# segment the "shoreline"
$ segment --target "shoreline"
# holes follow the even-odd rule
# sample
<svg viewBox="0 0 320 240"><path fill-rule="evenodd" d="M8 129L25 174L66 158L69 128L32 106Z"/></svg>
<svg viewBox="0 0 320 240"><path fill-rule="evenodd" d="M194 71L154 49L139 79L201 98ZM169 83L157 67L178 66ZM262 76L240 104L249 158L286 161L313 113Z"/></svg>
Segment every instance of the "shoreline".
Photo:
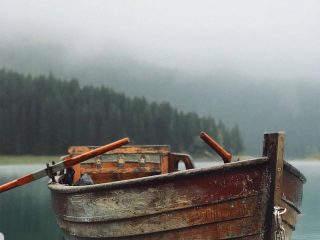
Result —
<svg viewBox="0 0 320 240"><path fill-rule="evenodd" d="M59 156L48 156L40 155L42 156L32 155L0 155L0 165L11 165L16 164L14 165L35 164L43 164L50 163L53 161L57 162L61 161Z"/></svg>
<svg viewBox="0 0 320 240"><path fill-rule="evenodd" d="M0 155L0 166L3 165L22 165L41 164L52 163L50 162L55 161L56 163L61 161L60 156L47 156L43 155L39 156L35 155ZM222 159L218 156L212 155L214 156L202 156L198 155L192 157L194 163L195 162L212 162L219 163L219 162L223 163ZM288 161L316 161L314 162L320 161L320 158L306 157L304 158L287 158ZM248 159L255 158L254 156L249 156L243 155L245 156L234 156L232 160L236 162L236 159L240 158L240 160L244 160Z"/></svg>

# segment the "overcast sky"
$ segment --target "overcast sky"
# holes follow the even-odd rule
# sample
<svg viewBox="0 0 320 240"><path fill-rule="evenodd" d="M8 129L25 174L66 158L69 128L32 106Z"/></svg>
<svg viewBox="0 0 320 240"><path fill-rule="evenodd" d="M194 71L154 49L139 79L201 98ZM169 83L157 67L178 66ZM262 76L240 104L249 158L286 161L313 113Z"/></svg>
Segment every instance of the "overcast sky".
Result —
<svg viewBox="0 0 320 240"><path fill-rule="evenodd" d="M127 0L102 1L60 0L0 0L0 39L5 42L12 43L16 40L38 44L47 44L62 45L64 49L72 55L80 57L97 54L101 55L116 52L124 53L142 61L166 67L208 72L217 70L232 71L259 78L306 79L320 80L320 0L301 1L297 0L219 0L196 0L192 1L184 0L179 1L171 0ZM10 46L14 52L15 45Z"/></svg>

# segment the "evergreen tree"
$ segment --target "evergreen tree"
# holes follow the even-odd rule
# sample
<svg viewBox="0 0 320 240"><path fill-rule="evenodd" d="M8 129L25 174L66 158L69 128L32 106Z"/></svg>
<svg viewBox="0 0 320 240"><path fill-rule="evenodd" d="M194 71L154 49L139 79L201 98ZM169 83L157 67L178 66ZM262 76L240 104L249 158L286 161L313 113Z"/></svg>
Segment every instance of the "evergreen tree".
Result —
<svg viewBox="0 0 320 240"><path fill-rule="evenodd" d="M235 155L244 149L238 125L230 130L220 121L217 126L213 117L200 117L196 114L180 112L171 107L169 103L149 103L143 98L128 98L123 94L116 93L112 89L105 87L80 86L77 80L66 81L58 80L51 73L48 77L44 76L32 77L0 69L0 154L63 154L69 145L100 145L129 135L135 144L170 144L173 151L186 151L190 153L201 153L207 149L206 144L200 141L199 136L200 131L206 131Z"/></svg>

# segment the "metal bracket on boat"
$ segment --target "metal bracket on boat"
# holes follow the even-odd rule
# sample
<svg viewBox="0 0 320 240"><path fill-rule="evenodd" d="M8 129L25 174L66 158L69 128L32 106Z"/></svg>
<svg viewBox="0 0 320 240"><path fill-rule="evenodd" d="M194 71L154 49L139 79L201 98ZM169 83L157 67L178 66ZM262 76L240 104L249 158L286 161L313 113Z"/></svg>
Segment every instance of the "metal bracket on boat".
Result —
<svg viewBox="0 0 320 240"><path fill-rule="evenodd" d="M117 158L118 167L122 168L123 166L124 168L125 160L126 159L124 159L122 154L119 154Z"/></svg>
<svg viewBox="0 0 320 240"><path fill-rule="evenodd" d="M95 163L96 165L96 169L100 170L102 167L101 155L100 157L99 155L96 159Z"/></svg>
<svg viewBox="0 0 320 240"><path fill-rule="evenodd" d="M277 240L285 240L285 230L283 226L281 215L285 213L287 210L288 209L278 206L274 206L274 213L273 211L274 217L274 239Z"/></svg>
<svg viewBox="0 0 320 240"><path fill-rule="evenodd" d="M56 182L55 178L56 174L54 172L53 174L52 166L50 166L49 163L46 163L46 172L48 176L48 177L52 179L52 182ZM52 162L52 165L56 164L53 162Z"/></svg>
<svg viewBox="0 0 320 240"><path fill-rule="evenodd" d="M140 166L144 166L146 162L146 158L144 154L143 153L140 157L139 162Z"/></svg>

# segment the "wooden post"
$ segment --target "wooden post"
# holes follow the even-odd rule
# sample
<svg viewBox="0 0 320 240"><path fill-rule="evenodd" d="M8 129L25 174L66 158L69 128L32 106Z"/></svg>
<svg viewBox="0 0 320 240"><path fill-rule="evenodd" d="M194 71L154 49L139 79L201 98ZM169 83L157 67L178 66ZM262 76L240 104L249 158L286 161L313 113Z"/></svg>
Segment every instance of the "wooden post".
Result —
<svg viewBox="0 0 320 240"><path fill-rule="evenodd" d="M264 138L263 155L269 158L270 163L271 181L270 196L271 200L268 206L267 223L269 231L267 231L267 237L264 239L269 239L274 240L273 228L274 220L273 214L274 206L282 206L281 201L282 193L281 189L282 183L283 170L284 158L284 150L285 132L279 132L277 133L265 133Z"/></svg>
<svg viewBox="0 0 320 240"><path fill-rule="evenodd" d="M169 171L169 160L168 153L163 153L159 156L161 157L160 162L161 168L161 172L162 174L170 172Z"/></svg>

